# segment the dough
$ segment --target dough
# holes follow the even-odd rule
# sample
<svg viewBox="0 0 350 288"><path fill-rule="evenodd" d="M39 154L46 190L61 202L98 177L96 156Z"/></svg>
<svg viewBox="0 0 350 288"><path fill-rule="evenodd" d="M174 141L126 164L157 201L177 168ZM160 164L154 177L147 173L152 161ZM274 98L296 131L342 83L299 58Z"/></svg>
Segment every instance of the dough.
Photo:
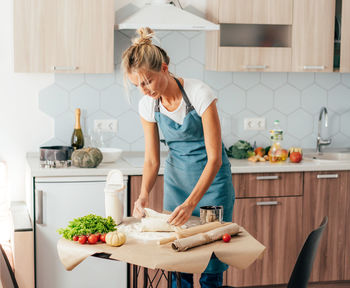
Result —
<svg viewBox="0 0 350 288"><path fill-rule="evenodd" d="M170 225L167 221L168 221L170 215L157 212L149 208L145 208L145 211L146 217L141 219L141 231L144 232L166 232L175 231L174 226Z"/></svg>

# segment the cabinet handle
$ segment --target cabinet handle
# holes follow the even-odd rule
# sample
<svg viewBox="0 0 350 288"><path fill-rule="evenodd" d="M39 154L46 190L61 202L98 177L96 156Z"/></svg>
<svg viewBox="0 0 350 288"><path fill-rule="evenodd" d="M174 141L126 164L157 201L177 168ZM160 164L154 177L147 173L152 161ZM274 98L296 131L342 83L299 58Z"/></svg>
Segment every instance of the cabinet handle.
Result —
<svg viewBox="0 0 350 288"><path fill-rule="evenodd" d="M266 65L245 65L244 68L247 69L267 69L268 66Z"/></svg>
<svg viewBox="0 0 350 288"><path fill-rule="evenodd" d="M73 71L78 69L78 67L76 66L54 66L53 65L52 70L57 71Z"/></svg>
<svg viewBox="0 0 350 288"><path fill-rule="evenodd" d="M43 191L41 190L36 190L36 223L39 224L43 224Z"/></svg>
<svg viewBox="0 0 350 288"><path fill-rule="evenodd" d="M273 175L269 176L258 176L257 175L256 180L278 180L279 178L280 177L276 175Z"/></svg>
<svg viewBox="0 0 350 288"><path fill-rule="evenodd" d="M274 206L279 204L279 202L277 201L263 201L259 202L256 202L256 205L259 206Z"/></svg>
<svg viewBox="0 0 350 288"><path fill-rule="evenodd" d="M336 179L338 178L338 174L318 174L317 177L317 179Z"/></svg>
<svg viewBox="0 0 350 288"><path fill-rule="evenodd" d="M325 68L325 66L321 66L313 65L315 66L310 65L306 65L302 67L304 68L302 69L307 70L324 70Z"/></svg>

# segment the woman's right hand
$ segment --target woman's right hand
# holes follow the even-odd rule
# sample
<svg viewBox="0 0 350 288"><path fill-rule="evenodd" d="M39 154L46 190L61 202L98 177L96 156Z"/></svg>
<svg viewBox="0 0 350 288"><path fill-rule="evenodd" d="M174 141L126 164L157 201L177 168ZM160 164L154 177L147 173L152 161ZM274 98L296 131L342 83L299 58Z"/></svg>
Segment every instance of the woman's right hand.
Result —
<svg viewBox="0 0 350 288"><path fill-rule="evenodd" d="M145 216L145 212L144 208L147 207L148 207L148 203L149 201L148 196L140 196L134 203L133 216L137 218L141 218Z"/></svg>

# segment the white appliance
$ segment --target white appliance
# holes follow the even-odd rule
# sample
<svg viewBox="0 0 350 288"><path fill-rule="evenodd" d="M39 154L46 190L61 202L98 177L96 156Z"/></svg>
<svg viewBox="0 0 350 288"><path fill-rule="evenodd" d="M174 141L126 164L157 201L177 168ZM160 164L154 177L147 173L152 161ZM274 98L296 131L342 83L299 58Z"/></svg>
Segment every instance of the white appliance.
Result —
<svg viewBox="0 0 350 288"><path fill-rule="evenodd" d="M35 223L34 227L35 239L35 258L36 288L69 288L82 287L86 288L99 287L114 287L127 288L127 264L122 262L111 260L102 259L94 257L89 257L74 269L71 271L66 271L60 261L57 254L57 242L61 237L57 232L57 228L66 227L73 218L84 216L91 213L98 215L105 216L104 190L106 177L100 176L90 177L50 177L34 178L34 207ZM124 178L125 184L127 188L127 178ZM127 197L125 197L125 203L127 203Z"/></svg>
<svg viewBox="0 0 350 288"><path fill-rule="evenodd" d="M175 6L168 0L152 0L154 1L149 1L140 9L130 16L124 19L121 17L116 17L116 26L118 30L127 29L137 29L141 27L148 27L154 30L194 30L211 31L220 29L219 25L206 20L200 17Z"/></svg>

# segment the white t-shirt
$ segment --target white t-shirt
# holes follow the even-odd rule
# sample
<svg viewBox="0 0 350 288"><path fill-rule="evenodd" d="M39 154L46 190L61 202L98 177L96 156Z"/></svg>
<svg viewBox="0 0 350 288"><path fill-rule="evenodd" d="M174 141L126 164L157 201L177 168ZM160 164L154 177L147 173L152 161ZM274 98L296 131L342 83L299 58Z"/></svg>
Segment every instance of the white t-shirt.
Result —
<svg viewBox="0 0 350 288"><path fill-rule="evenodd" d="M202 116L210 104L217 98L209 87L204 83L199 80L193 79L184 79L184 89L190 102L199 116ZM149 96L145 95L139 100L139 113L141 117L150 122L156 122L155 117L155 111L156 100ZM164 114L179 124L183 124L183 121L186 115L186 103L182 97L180 104L176 110L169 112L162 104L159 100L160 113Z"/></svg>

